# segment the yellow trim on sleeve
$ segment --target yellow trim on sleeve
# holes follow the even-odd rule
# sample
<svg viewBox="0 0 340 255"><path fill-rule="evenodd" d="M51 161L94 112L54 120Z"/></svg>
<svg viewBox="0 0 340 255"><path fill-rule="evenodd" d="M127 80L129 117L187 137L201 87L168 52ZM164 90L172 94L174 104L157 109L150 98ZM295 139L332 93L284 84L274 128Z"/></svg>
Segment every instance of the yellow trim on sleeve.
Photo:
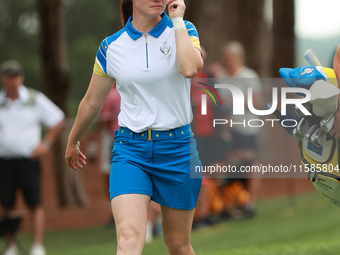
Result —
<svg viewBox="0 0 340 255"><path fill-rule="evenodd" d="M199 39L195 36L191 36L190 39L194 47L198 48L201 52L202 51L201 48Z"/></svg>
<svg viewBox="0 0 340 255"><path fill-rule="evenodd" d="M99 62L98 61L96 57L94 67L93 69L94 73L100 76L104 77L108 77L108 75L104 72L100 66Z"/></svg>

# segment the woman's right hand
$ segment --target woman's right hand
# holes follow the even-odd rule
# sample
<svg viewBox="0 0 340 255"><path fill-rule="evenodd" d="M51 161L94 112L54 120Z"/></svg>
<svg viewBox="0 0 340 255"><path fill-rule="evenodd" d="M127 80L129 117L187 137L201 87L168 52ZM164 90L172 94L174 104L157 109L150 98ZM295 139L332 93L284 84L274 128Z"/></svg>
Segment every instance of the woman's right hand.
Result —
<svg viewBox="0 0 340 255"><path fill-rule="evenodd" d="M80 143L79 141L75 144L68 144L67 147L65 155L65 158L68 165L75 170L80 169L82 169L85 164L86 166L86 158L84 154L80 151Z"/></svg>

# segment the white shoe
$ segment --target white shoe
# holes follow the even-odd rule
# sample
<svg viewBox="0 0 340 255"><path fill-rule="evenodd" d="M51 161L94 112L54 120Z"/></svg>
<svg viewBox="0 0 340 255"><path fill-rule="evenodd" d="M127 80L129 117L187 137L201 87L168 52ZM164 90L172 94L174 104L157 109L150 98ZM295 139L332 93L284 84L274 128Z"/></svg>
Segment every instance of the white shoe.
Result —
<svg viewBox="0 0 340 255"><path fill-rule="evenodd" d="M17 247L15 245L11 245L7 247L3 254L4 255L17 255L18 253Z"/></svg>
<svg viewBox="0 0 340 255"><path fill-rule="evenodd" d="M46 255L45 249L43 245L39 244L34 244L31 249L30 255Z"/></svg>

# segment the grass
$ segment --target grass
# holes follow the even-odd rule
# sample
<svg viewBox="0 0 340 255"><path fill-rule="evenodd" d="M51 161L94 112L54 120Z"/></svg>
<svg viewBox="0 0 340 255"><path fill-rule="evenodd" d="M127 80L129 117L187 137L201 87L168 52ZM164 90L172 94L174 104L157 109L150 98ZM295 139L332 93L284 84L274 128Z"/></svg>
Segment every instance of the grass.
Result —
<svg viewBox="0 0 340 255"><path fill-rule="evenodd" d="M257 203L258 214L255 218L230 221L211 227L199 229L193 232L192 243L197 255L203 254L208 255L286 255L290 254L299 255L340 255L340 225L339 208L332 204L317 193L313 193L299 196L290 201L285 198L263 201ZM45 244L49 255L73 255L114 254L116 249L115 233L114 229L105 229L101 227L92 227L92 228L53 232L45 233ZM157 238L153 243L145 245L144 254L154 255L168 254L162 238ZM25 247L29 247L31 239L29 235L24 233L19 236ZM0 239L0 247L4 246L4 241ZM295 203L294 207L287 205Z"/></svg>

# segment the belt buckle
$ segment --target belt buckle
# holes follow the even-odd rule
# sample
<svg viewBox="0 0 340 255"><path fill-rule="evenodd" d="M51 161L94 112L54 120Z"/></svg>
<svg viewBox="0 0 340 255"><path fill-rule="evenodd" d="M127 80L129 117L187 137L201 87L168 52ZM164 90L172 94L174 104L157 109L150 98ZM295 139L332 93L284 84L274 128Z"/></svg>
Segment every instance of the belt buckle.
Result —
<svg viewBox="0 0 340 255"><path fill-rule="evenodd" d="M147 141L152 141L152 130L147 130Z"/></svg>

